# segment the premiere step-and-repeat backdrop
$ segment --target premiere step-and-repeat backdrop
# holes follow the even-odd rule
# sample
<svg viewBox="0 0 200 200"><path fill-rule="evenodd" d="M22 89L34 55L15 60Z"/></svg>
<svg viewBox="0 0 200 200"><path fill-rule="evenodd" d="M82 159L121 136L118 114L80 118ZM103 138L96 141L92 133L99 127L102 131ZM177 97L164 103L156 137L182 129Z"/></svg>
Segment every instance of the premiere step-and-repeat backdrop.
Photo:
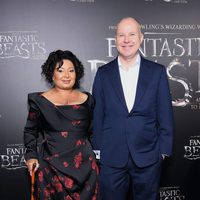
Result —
<svg viewBox="0 0 200 200"><path fill-rule="evenodd" d="M82 82L82 88L87 91L91 91L91 87L97 68L110 61L116 57L115 38L116 23L122 18L128 16L135 17L141 23L144 40L140 50L142 56L149 59L165 65L169 80L173 102L175 122L175 132L173 156L164 162L160 191L160 200L200 200L199 188L200 172L200 19L200 0L195 0L68 0L0 0L0 7L0 178L1 182L0 189L0 200L28 200L30 192L30 182L24 160L23 131L27 115L27 93L46 90L48 86L41 77L41 66L51 51L59 49L68 49L75 53L85 66L85 76Z"/></svg>

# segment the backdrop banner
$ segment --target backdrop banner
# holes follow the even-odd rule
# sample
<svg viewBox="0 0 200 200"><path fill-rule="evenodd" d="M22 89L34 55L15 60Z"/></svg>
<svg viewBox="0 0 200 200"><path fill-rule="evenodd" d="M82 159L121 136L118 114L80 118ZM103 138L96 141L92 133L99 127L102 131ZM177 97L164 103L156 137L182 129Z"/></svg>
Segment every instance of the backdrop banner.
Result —
<svg viewBox="0 0 200 200"><path fill-rule="evenodd" d="M85 76L82 82L82 89L90 92L94 77L98 67L116 58L115 34L116 24L122 17L135 17L141 24L144 40L140 50L141 56L165 65L170 84L175 122L175 133L173 155L164 162L159 195L161 200L200 200L200 194L199 189L200 171L200 62L200 0L87 0L1 0L0 11L0 129L0 178L1 182L0 195L0 200L28 200L30 196L30 178L25 165L23 139L23 130L28 112L27 107L27 94L31 92L44 91L49 87L41 77L41 66L51 52L58 49L73 51L83 63L85 68Z"/></svg>

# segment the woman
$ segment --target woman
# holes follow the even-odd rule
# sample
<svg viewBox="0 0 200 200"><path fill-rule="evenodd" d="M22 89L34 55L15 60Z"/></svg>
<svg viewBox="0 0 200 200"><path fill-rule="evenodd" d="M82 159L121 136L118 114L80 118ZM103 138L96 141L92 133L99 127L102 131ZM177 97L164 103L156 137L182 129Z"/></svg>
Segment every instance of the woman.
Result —
<svg viewBox="0 0 200 200"><path fill-rule="evenodd" d="M36 164L35 171L37 171L36 176L35 195L36 199L41 200L94 200L98 199L98 181L97 183L98 169L93 152L90 144L88 140L91 117L91 112L93 104L92 96L88 93L83 93L78 90L80 81L84 73L83 65L72 52L58 50L51 53L46 61L42 66L42 74L53 87L45 92L28 94L29 112L26 125L24 129L24 142L27 149L26 154L26 163L31 176L32 174L33 165ZM39 149L37 139L38 137L43 139Z"/></svg>

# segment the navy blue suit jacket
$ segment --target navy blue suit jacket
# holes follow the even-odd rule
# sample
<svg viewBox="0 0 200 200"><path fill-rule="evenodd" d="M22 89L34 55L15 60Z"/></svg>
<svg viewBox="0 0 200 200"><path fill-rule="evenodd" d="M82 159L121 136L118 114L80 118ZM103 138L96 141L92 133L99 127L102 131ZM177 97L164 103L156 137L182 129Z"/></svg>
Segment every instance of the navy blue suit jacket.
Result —
<svg viewBox="0 0 200 200"><path fill-rule="evenodd" d="M169 87L165 67L161 65L142 58L141 57L141 62L135 100L134 106L130 112L128 111L125 100L121 83L117 59L99 68L96 74L93 86L93 94L96 102L94 110L93 139L93 148L101 151L100 158L100 162L109 166L122 167L127 163L128 157L130 154L137 166L144 167L152 164L159 160L162 154L170 155L172 151L173 131L173 114Z"/></svg>

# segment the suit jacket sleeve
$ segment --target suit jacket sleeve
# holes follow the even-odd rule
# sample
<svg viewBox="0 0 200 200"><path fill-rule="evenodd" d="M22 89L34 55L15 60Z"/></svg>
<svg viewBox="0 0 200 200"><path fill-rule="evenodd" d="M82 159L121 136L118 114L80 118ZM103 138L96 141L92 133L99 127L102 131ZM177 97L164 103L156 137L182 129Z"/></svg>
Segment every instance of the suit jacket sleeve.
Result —
<svg viewBox="0 0 200 200"><path fill-rule="evenodd" d="M95 105L93 115L93 138L92 142L93 144L93 148L96 150L100 150L101 136L102 127L104 114L104 100L102 87L101 83L100 70L99 68L98 70L95 77L93 85L93 91L92 93L94 97L95 101Z"/></svg>
<svg viewBox="0 0 200 200"><path fill-rule="evenodd" d="M163 67L160 79L158 91L157 106L157 116L159 131L160 151L161 154L170 155L171 155L172 151L173 135L173 111L172 107L170 91L169 87L168 80L166 73L165 67Z"/></svg>

